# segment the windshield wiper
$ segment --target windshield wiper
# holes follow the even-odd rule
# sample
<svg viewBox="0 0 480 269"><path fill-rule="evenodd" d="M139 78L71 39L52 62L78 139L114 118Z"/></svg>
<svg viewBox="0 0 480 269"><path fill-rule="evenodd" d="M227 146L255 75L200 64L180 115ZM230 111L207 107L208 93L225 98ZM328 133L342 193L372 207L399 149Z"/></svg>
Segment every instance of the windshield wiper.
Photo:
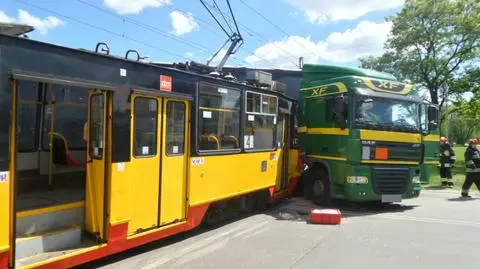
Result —
<svg viewBox="0 0 480 269"><path fill-rule="evenodd" d="M364 120L357 119L355 122L357 125L362 126L365 128L376 129L385 129L383 125L380 123L374 121L368 120L362 119Z"/></svg>
<svg viewBox="0 0 480 269"><path fill-rule="evenodd" d="M398 126L390 122L383 122L385 123L380 123L388 129L394 131L400 131L400 127L399 129Z"/></svg>
<svg viewBox="0 0 480 269"><path fill-rule="evenodd" d="M404 130L406 129L407 130L413 132L418 132L420 131L418 127L417 129L416 127L406 123L395 123L397 126Z"/></svg>

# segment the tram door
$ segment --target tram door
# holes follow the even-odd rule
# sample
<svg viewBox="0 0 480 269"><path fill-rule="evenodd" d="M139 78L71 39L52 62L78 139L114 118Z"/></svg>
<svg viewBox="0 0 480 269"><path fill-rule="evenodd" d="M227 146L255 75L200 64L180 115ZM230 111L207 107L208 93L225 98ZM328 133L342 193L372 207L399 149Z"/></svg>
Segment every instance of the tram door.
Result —
<svg viewBox="0 0 480 269"><path fill-rule="evenodd" d="M107 177L106 164L108 160L108 149L107 144L109 120L108 119L108 96L107 92L99 90L90 90L89 94L87 131L88 129L87 158L86 172L87 176L86 189L85 220L86 230L95 235L100 239L105 239L105 216L104 212L105 190L105 184Z"/></svg>
<svg viewBox="0 0 480 269"><path fill-rule="evenodd" d="M132 143L133 147L131 161L129 168L131 176L130 184L131 200L131 217L128 230L129 234L137 233L160 226L177 222L185 219L186 203L186 156L187 110L188 103L181 100L174 100L169 98L144 94L132 94L132 128Z"/></svg>
<svg viewBox="0 0 480 269"><path fill-rule="evenodd" d="M159 221L161 226L180 221L186 218L187 162L188 147L187 138L188 131L189 107L189 103L185 101L164 98L163 103L164 108L163 119L163 135L161 181L161 200Z"/></svg>
<svg viewBox="0 0 480 269"><path fill-rule="evenodd" d="M130 167L130 186L131 198L130 220L128 230L129 234L141 232L158 226L158 215L159 193L160 183L159 179L160 171L160 142L162 103L160 97L138 94L133 94L131 98L131 127L132 153Z"/></svg>
<svg viewBox="0 0 480 269"><path fill-rule="evenodd" d="M278 191L282 190L286 188L288 184L288 167L289 161L288 154L290 146L289 143L290 138L289 127L289 115L283 113L279 113L279 120L278 118L276 133L277 131L277 146L280 151L279 152L277 170L277 177L276 190Z"/></svg>

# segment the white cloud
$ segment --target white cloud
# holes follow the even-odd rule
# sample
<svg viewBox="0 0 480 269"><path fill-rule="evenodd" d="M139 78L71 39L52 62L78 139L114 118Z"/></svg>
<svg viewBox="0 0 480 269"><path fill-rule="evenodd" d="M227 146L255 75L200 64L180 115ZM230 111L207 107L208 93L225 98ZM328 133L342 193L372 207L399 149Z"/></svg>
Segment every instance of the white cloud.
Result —
<svg viewBox="0 0 480 269"><path fill-rule="evenodd" d="M198 29L198 24L193 17L191 13L183 13L176 11L170 12L170 16L173 28L173 34L180 36L186 33L188 33Z"/></svg>
<svg viewBox="0 0 480 269"><path fill-rule="evenodd" d="M10 23L15 21L15 18L12 18L7 15L4 11L0 10L0 22Z"/></svg>
<svg viewBox="0 0 480 269"><path fill-rule="evenodd" d="M298 62L298 57L304 57L304 63L315 63L327 61L337 63L347 63L355 61L359 58L370 55L380 55L384 50L383 46L391 29L391 23L386 22L382 23L375 23L368 21L361 21L355 28L347 30L343 32L333 32L326 39L315 42L310 37L292 36L287 37L282 40L268 43L256 49L253 55L246 57L245 61L253 65L265 67L293 68Z"/></svg>
<svg viewBox="0 0 480 269"><path fill-rule="evenodd" d="M406 0L365 0L361 1L357 0L334 0L336 1L328 0L287 0L297 8L305 13L305 15L311 23L324 23L328 21L355 20L371 12L391 9L401 7Z"/></svg>
<svg viewBox="0 0 480 269"><path fill-rule="evenodd" d="M116 11L119 15L132 14L138 14L142 11L147 8L156 8L160 7L164 5L170 4L170 0L104 0L104 4L108 7Z"/></svg>
<svg viewBox="0 0 480 269"><path fill-rule="evenodd" d="M4 12L0 9L0 22L16 23L29 25L34 27L39 32L44 35L48 33L48 31L64 25L66 23L61 20L55 17L51 16L41 19L43 18L36 17L32 15L25 10L19 9L17 18L10 17Z"/></svg>

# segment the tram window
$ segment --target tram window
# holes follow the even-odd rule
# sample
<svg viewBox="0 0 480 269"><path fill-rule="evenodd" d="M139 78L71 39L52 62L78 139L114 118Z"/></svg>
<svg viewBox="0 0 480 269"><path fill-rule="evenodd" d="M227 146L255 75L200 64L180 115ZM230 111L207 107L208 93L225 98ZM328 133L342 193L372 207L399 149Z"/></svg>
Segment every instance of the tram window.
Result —
<svg viewBox="0 0 480 269"><path fill-rule="evenodd" d="M36 128L37 120L37 109L39 105L26 103L22 103L20 100L18 107L17 133L18 141L18 150L21 152L30 152L35 151L37 136Z"/></svg>
<svg viewBox="0 0 480 269"><path fill-rule="evenodd" d="M67 139L69 150L84 150L86 147L86 143L83 137L83 128L88 116L87 106L69 107L57 104L55 108L55 113L54 132L61 134ZM48 151L50 139L48 134L51 130L51 120L53 109L51 105L46 105L45 109L43 127L43 148Z"/></svg>
<svg viewBox="0 0 480 269"><path fill-rule="evenodd" d="M100 94L91 96L90 113L90 146L89 144L91 158L99 159L103 158L104 142L104 95Z"/></svg>
<svg viewBox="0 0 480 269"><path fill-rule="evenodd" d="M134 103L134 133L133 137L134 141L133 145L134 147L134 157L140 157L155 156L157 152L157 133L158 111L158 100L150 98L136 97Z"/></svg>
<svg viewBox="0 0 480 269"><path fill-rule="evenodd" d="M199 94L199 108L198 123L199 149L202 151L240 149L239 139L240 133L240 112L241 94L239 90L228 88L228 89L209 84L201 84Z"/></svg>
<svg viewBox="0 0 480 269"><path fill-rule="evenodd" d="M65 104L88 104L88 91L84 88L72 86L64 85L58 85L54 84L47 92L46 99L49 102L53 101L53 98L55 98L55 102Z"/></svg>
<svg viewBox="0 0 480 269"><path fill-rule="evenodd" d="M18 152L31 152L36 150L37 144L37 128L38 110L41 104L38 100L39 83L30 81L18 81L17 87L18 91L17 127L18 147Z"/></svg>
<svg viewBox="0 0 480 269"><path fill-rule="evenodd" d="M262 150L271 149L275 148L275 116L263 115L247 115L245 135L245 150Z"/></svg>
<svg viewBox="0 0 480 269"><path fill-rule="evenodd" d="M249 112L256 112L260 113L261 111L261 94L259 94L251 92L247 92L246 97L247 95L247 101L246 103L247 107L246 111Z"/></svg>
<svg viewBox="0 0 480 269"><path fill-rule="evenodd" d="M39 83L31 81L18 81L18 99L21 100L38 101L38 99Z"/></svg>
<svg viewBox="0 0 480 269"><path fill-rule="evenodd" d="M167 101L167 112L166 119L167 117L166 128L166 155L182 155L184 152L185 130L185 104L181 102L177 102Z"/></svg>
<svg viewBox="0 0 480 269"><path fill-rule="evenodd" d="M262 95L262 111L260 111L264 114L271 114L275 115L277 111L277 97L274 96Z"/></svg>
<svg viewBox="0 0 480 269"><path fill-rule="evenodd" d="M279 140L277 130L277 97L258 93L247 92L246 99L247 110L245 119L244 146L246 150L268 150L276 147L275 140L282 142L281 135ZM255 102L259 99L261 100L260 112L250 110L249 108L256 108ZM257 96L260 98L248 98L251 96ZM282 128L280 125L278 128Z"/></svg>
<svg viewBox="0 0 480 269"><path fill-rule="evenodd" d="M282 147L283 145L283 136L284 130L283 132L285 119L283 118L286 116L280 116L278 122L277 126L276 127L276 135L277 147Z"/></svg>
<svg viewBox="0 0 480 269"><path fill-rule="evenodd" d="M87 120L88 112L86 106L80 107L75 107L57 106L55 113L55 131L61 134L65 137L68 142L68 146L70 150L78 150L85 149L86 145L85 141L83 139L83 130L84 124Z"/></svg>

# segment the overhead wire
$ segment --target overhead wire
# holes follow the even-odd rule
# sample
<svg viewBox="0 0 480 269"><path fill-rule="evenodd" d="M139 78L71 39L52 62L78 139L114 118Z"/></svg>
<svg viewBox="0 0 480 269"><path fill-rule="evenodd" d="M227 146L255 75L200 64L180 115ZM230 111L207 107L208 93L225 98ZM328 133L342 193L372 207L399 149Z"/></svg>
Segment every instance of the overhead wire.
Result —
<svg viewBox="0 0 480 269"><path fill-rule="evenodd" d="M139 40L133 38L126 35L115 32L102 27L85 22L76 18L68 16L46 8L38 6L29 2L22 0L15 0L17 1L42 11L56 15L56 16L88 26L94 29L102 31L118 37L126 39L131 41L157 50L163 52L167 54L173 55L183 59L188 60L185 56L169 51Z"/></svg>
<svg viewBox="0 0 480 269"><path fill-rule="evenodd" d="M218 6L214 0L215 4L216 5L203 1L205 0L199 0L202 4L207 10L224 32L224 33L228 35L228 33L225 29L216 18L214 14L210 11L212 10L219 15L221 15L225 20L228 16L228 19L232 20L236 28L238 33L240 33L240 30L235 19L226 14L218 8ZM274 63L273 61L266 59L263 57L256 55L253 51L249 50L246 51L263 61L267 62ZM192 18L201 22L208 25L213 26L211 23L207 22L196 16L192 15ZM185 11L180 9L169 6L170 9L176 11L184 13L186 13ZM233 14L229 1L227 1L231 14ZM238 56L232 55L231 57L238 60ZM296 62L292 62L294 65L298 67L298 63L297 65ZM279 48L285 52L282 48ZM293 57L296 59L295 55ZM263 41L258 41L261 42ZM266 41L269 42L271 41ZM242 61L244 60L239 60Z"/></svg>
<svg viewBox="0 0 480 269"><path fill-rule="evenodd" d="M238 23L242 28L244 28L245 32L251 36L256 37L257 41L260 43L264 42L272 44L275 47L284 52L285 56L287 56L287 55L294 59L294 60L287 58L286 59L291 63L297 67L299 68L300 67L297 61L298 57L292 54L280 46L276 44L272 41L268 39L263 37L262 35L243 24L242 23ZM253 52L249 52L256 57L257 57L262 60L266 60L265 59L257 55ZM224 14L225 13L220 10L218 10L214 9L217 14L219 13L219 12ZM237 25L236 21L235 20L235 25ZM269 60L268 60L266 61L273 62Z"/></svg>
<svg viewBox="0 0 480 269"><path fill-rule="evenodd" d="M169 33L155 26L144 23L134 19L128 17L124 17L113 12L102 8L88 2L84 0L75 0L81 3L87 5L100 11L120 18L132 24L137 26L148 30L161 35L168 38L173 39L188 46L201 51L209 55L216 53L212 49L200 44L196 42L185 40ZM243 60L236 57L231 57L237 64L251 66L251 64Z"/></svg>
<svg viewBox="0 0 480 269"><path fill-rule="evenodd" d="M224 14L225 13L221 12L221 15L226 24L229 29L230 29L231 33L234 33L234 31L231 27L229 23L224 15ZM217 10L220 11L221 11L218 5L216 2L216 0L213 0L214 5Z"/></svg>
<svg viewBox="0 0 480 269"><path fill-rule="evenodd" d="M211 30L209 32L214 34L219 37L221 37L223 38L224 36L217 32L217 26L212 23L194 15L181 9L174 7L170 4L166 6L166 7L173 11L179 12L180 13L185 16L189 15L197 21L204 25L208 25Z"/></svg>
<svg viewBox="0 0 480 269"><path fill-rule="evenodd" d="M234 23L236 27L242 28L248 35L256 39L259 44L267 43L271 43L275 47L277 48L285 54L293 58L295 60L286 59L295 66L299 67L297 61L298 57L293 55L281 47L277 45L270 40L264 37L260 34L254 31L250 28L243 24L235 21ZM166 5L170 10L179 12L183 14L188 14L197 21L204 25L208 25L212 29L216 29L216 26L212 23L201 18L197 16L189 14L189 13L172 5ZM245 51L265 62L274 63L272 60L269 60L257 55L252 50L247 50ZM209 31L215 34L220 37L224 37L215 31ZM232 58L240 61L244 61L239 59L234 55L232 55ZM212 8L213 10L213 5L206 3L202 3ZM214 9L217 14L223 11L218 11Z"/></svg>
<svg viewBox="0 0 480 269"><path fill-rule="evenodd" d="M185 40L167 32L155 26L143 23L137 20L119 15L116 13L97 6L84 0L75 0L82 4L87 5L93 8L102 12L119 18L132 24L142 28L161 35L168 38L173 39L192 48L199 50L207 54L211 55L212 51L211 49L198 43L191 41ZM247 62L242 62L245 63Z"/></svg>
<svg viewBox="0 0 480 269"><path fill-rule="evenodd" d="M124 17L83 0L78 0L76 1L82 4L87 5L100 11L121 18L124 22L126 21L134 25L182 43L190 47L201 51L210 55L214 54L213 50L195 42L182 39L167 32L157 27L147 24L141 22L128 17ZM89 23L76 18L65 15L43 7L41 7L24 0L17 0L17 1L43 11L48 12L67 19L110 34L119 37L126 39L131 41L154 49L168 54L176 56L188 61L192 60L184 56L153 45L143 41L138 40L123 33L118 33L102 27L95 25ZM255 68L253 64L234 56L232 58L237 64L249 66ZM275 63L272 61L259 56L255 55L255 53L248 51L249 53L266 62ZM184 13L186 12L175 8L170 9ZM213 25L203 20L202 20L203 23Z"/></svg>
<svg viewBox="0 0 480 269"><path fill-rule="evenodd" d="M208 7L206 3L202 0L200 0L200 1L205 8L209 13L213 19L217 22L218 26L222 29L227 36L231 35L225 30L225 28L223 26L217 19L213 14L209 8Z"/></svg>
<svg viewBox="0 0 480 269"><path fill-rule="evenodd" d="M235 17L232 16L233 21L235 26L238 33L240 33L240 31L236 21ZM226 0L231 14L233 15L233 12L231 7L230 2L229 0Z"/></svg>
<svg viewBox="0 0 480 269"><path fill-rule="evenodd" d="M240 0L240 2L244 4L246 7L259 16L269 23L271 25L284 34L288 36L292 36L290 34L281 28L281 27L274 23L270 20L264 15L260 12L259 12L248 4L247 4L245 0ZM295 40L294 40L297 44L303 47L309 51L314 55L316 55L316 53L306 46Z"/></svg>

